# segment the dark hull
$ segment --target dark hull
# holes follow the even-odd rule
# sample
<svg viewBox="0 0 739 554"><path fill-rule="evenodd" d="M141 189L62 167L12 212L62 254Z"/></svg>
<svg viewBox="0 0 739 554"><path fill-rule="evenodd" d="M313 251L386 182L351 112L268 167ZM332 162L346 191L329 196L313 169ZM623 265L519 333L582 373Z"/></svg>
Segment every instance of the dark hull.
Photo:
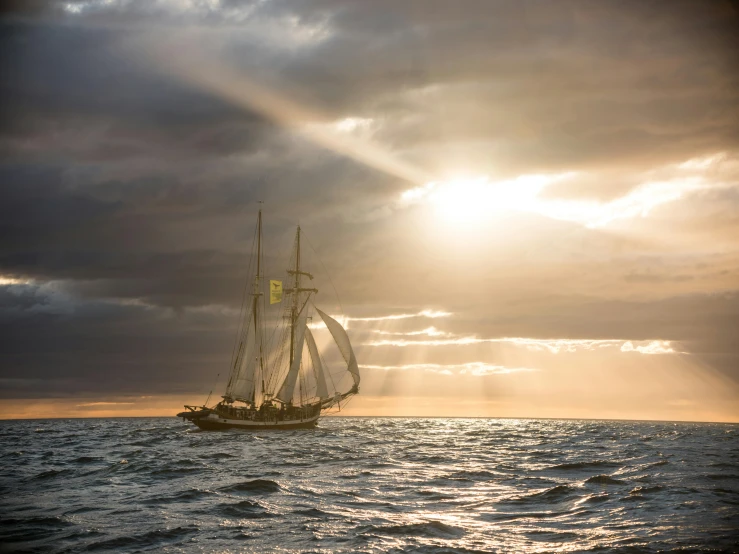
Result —
<svg viewBox="0 0 739 554"><path fill-rule="evenodd" d="M204 430L213 431L235 429L254 431L279 430L309 429L315 427L318 419L299 422L288 422L286 423L280 422L264 424L250 424L245 422L233 423L226 422L209 419L197 419L191 420L195 425Z"/></svg>

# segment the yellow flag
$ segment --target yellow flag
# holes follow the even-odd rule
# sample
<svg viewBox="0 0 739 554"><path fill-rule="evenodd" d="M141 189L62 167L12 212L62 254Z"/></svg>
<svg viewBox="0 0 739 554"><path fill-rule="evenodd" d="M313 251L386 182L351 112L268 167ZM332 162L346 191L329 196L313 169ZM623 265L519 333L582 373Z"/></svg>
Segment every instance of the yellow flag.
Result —
<svg viewBox="0 0 739 554"><path fill-rule="evenodd" d="M282 285L282 281L274 280L270 280L270 304L278 303L281 302L283 293Z"/></svg>

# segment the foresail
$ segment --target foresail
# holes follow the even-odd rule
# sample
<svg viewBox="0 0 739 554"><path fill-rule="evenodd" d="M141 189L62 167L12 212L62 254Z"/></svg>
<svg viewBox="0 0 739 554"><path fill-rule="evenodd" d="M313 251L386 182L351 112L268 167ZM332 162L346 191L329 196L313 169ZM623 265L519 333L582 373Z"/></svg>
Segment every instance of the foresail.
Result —
<svg viewBox="0 0 739 554"><path fill-rule="evenodd" d="M235 363L226 393L226 396L239 400L253 402L255 393L254 381L256 369L258 365L258 357L259 353L257 348L258 340L253 328L248 328L240 346L240 350Z"/></svg>
<svg viewBox="0 0 739 554"><path fill-rule="evenodd" d="M280 400L284 402L290 402L293 397L301 363L306 327L308 307L306 303L299 315L295 327L295 343L293 360L288 372L283 383L276 396Z"/></svg>
<svg viewBox="0 0 739 554"><path fill-rule="evenodd" d="M351 373L355 387L359 385L360 379L359 371L357 361L347 334L343 327L335 320L316 307L316 310L326 325L347 364L347 370Z"/></svg>
<svg viewBox="0 0 739 554"><path fill-rule="evenodd" d="M316 376L316 396L322 400L328 399L328 391L323 368L314 338L309 328L306 328L305 337L308 348L313 366Z"/></svg>

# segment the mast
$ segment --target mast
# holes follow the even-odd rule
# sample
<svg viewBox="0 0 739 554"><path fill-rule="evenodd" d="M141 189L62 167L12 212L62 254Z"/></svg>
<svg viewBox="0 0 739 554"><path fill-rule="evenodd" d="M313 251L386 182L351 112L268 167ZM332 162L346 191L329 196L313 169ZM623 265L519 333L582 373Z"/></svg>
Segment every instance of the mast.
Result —
<svg viewBox="0 0 739 554"><path fill-rule="evenodd" d="M264 373L263 318L260 308L260 299L263 295L260 289L263 269L262 256L262 213L261 205L258 214L256 233L257 249L253 251L249 269L256 269L252 282L251 301L247 301L248 279L244 290L244 297L241 310L245 312L237 333L237 348L224 398L229 402L236 400L242 401L248 404L256 405L256 393L260 383L256 374L260 369L262 380ZM254 259L256 253L256 267L252 264Z"/></svg>
<svg viewBox="0 0 739 554"><path fill-rule="evenodd" d="M291 328L290 333L290 366L292 366L295 355L295 333L298 314L299 295L298 292L300 288L300 226L298 226L296 233L296 253L295 268L293 272L294 276L294 284L293 288L295 292L292 298L293 301L291 310L290 323Z"/></svg>
<svg viewBox="0 0 739 554"><path fill-rule="evenodd" d="M294 276L290 288L282 290L285 294L293 294L291 303L287 309L285 318L289 320L289 362L288 371L279 387L275 398L285 404L291 404L298 376L300 372L302 354L305 341L305 332L307 328L307 306L311 293L318 293L316 288L305 288L300 285L303 275L313 280L313 275L301 269L301 230L298 225L296 232L295 247L295 261L294 268L287 270L288 275Z"/></svg>
<svg viewBox="0 0 739 554"><path fill-rule="evenodd" d="M261 262L262 255L261 250L262 228L262 211L261 206L258 213L257 244L257 266L253 294L253 319L255 336L258 340L257 342L259 362L259 368L263 379L263 362L262 339L259 327L259 318L258 313L260 290ZM254 403L256 403L256 390L257 380L254 378Z"/></svg>

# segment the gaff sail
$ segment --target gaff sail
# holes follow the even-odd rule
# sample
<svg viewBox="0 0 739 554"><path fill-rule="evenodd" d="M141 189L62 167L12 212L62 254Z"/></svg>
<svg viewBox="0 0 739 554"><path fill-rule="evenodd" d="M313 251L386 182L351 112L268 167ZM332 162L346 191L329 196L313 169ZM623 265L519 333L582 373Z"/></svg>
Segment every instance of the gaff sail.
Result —
<svg viewBox="0 0 739 554"><path fill-rule="evenodd" d="M347 369L352 376L354 383L354 389L358 387L360 379L358 364L348 336L345 330L340 323L316 307L316 310L326 325L345 361L347 365Z"/></svg>

